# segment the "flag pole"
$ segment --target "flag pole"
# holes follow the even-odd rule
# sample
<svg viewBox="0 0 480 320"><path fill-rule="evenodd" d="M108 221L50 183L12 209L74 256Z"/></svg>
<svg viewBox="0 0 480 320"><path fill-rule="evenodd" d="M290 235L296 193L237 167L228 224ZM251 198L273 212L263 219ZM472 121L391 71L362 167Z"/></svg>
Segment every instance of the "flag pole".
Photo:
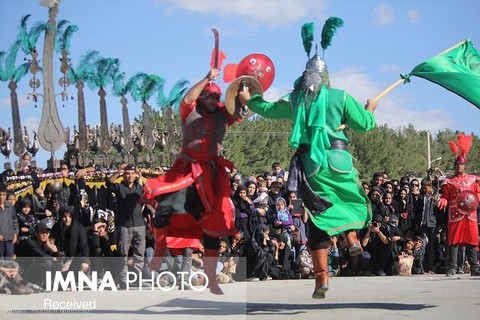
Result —
<svg viewBox="0 0 480 320"><path fill-rule="evenodd" d="M402 78L400 79L399 79L384 90L375 97L374 100L378 101L379 100L395 88L405 81L406 80ZM438 54L436 55L440 55L452 50L464 44L469 39L465 39ZM338 131L346 129L346 124L341 124L336 130Z"/></svg>
<svg viewBox="0 0 480 320"><path fill-rule="evenodd" d="M378 100L377 101L387 94L392 90L403 82L404 82L404 79L398 79L398 80L383 91L374 98L374 100ZM443 54L452 50L464 44L467 40L465 39L452 46L438 54L437 55L437 56Z"/></svg>

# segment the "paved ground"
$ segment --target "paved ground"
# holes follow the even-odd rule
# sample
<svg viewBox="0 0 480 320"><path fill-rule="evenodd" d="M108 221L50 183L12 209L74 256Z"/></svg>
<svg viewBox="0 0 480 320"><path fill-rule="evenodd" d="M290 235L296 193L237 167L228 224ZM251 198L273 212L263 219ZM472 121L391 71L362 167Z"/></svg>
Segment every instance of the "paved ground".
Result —
<svg viewBox="0 0 480 320"><path fill-rule="evenodd" d="M225 296L216 296L204 291L199 292L174 290L167 292L156 289L109 292L52 292L24 296L0 295L0 319L82 319L109 319L113 320L128 319L190 319L194 320L207 319L251 319L255 320L274 319L387 319L476 319L480 310L480 277L460 276L449 279L443 275L432 276L332 278L326 300L314 300L310 298L314 280L282 280L251 283L239 282L222 286L225 292ZM70 314L54 313L44 304L63 303L91 304L87 314L74 313ZM20 314L24 309L33 310L30 314ZM5 310L14 310L15 314Z"/></svg>

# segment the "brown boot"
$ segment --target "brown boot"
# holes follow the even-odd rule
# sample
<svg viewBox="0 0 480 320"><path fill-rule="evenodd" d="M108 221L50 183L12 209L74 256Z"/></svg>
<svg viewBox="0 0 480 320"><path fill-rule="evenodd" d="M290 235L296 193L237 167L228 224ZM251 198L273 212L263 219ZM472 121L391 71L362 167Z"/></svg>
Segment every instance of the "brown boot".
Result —
<svg viewBox="0 0 480 320"><path fill-rule="evenodd" d="M357 237L357 234L355 230L350 230L346 232L346 238L349 249L349 255L353 257L362 254L363 250L361 246L360 242Z"/></svg>
<svg viewBox="0 0 480 320"><path fill-rule="evenodd" d="M321 299L325 298L325 294L328 290L329 275L328 272L328 248L320 249L311 251L311 255L314 269L315 277L315 288L311 298L317 299Z"/></svg>

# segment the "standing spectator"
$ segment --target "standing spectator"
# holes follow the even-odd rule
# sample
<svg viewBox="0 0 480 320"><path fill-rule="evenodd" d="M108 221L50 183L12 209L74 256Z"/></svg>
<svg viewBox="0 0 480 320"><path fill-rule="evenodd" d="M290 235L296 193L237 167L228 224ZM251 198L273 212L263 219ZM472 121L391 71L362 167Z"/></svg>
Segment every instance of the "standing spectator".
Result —
<svg viewBox="0 0 480 320"><path fill-rule="evenodd" d="M107 182L108 189L115 194L116 203L117 203L115 215L118 228L120 251L125 260L124 273L125 278L128 271L127 260L130 249L132 249L133 257L133 266L137 275L141 275L143 271L146 242L146 231L141 204L138 202L143 195L143 188L140 177L136 170L136 167L132 164L122 164L117 172L110 177ZM123 180L119 183L114 182L121 175ZM123 282L122 286L126 285L126 277Z"/></svg>
<svg viewBox="0 0 480 320"><path fill-rule="evenodd" d="M16 213L15 208L11 206L9 202L6 201L7 197L7 190L6 185L0 184L0 258L5 258L9 259L13 258L14 254L14 245L17 241L18 237L18 222Z"/></svg>
<svg viewBox="0 0 480 320"><path fill-rule="evenodd" d="M402 188L399 192L399 194L397 202L399 206L399 216L398 214L399 222L399 228L402 233L405 233L405 231L411 229L413 226L414 215L414 211L413 204L409 202L407 198L409 191L407 188Z"/></svg>
<svg viewBox="0 0 480 320"><path fill-rule="evenodd" d="M271 174L273 181L278 181L277 178L279 178L279 177L283 179L285 174L285 172L282 167L281 163L277 161L274 161L272 165L272 172Z"/></svg>
<svg viewBox="0 0 480 320"><path fill-rule="evenodd" d="M479 235L477 219L477 208L467 204L474 204L476 199L476 205L478 208L478 200L480 197L480 188L478 177L474 175L470 175L466 173L466 165L467 161L466 157L472 145L472 136L467 136L459 133L457 137L458 142L450 141L449 144L452 150L456 155L454 163L455 174L447 178L442 186L442 193L441 197L437 202L437 206L441 209L448 207L448 218L447 233L449 250L448 259L447 276L454 276L458 268L457 262L459 246L463 244L466 245L466 252L471 271L471 276L480 276L480 269L478 261L477 250L479 242L478 235Z"/></svg>
<svg viewBox="0 0 480 320"><path fill-rule="evenodd" d="M415 214L415 229L417 233L422 236L425 242L425 248L424 271L427 272L433 272L435 263L435 254L437 243L436 239L437 231L437 218L439 211L435 205L436 199L431 178L423 178L421 182L422 190L421 202L423 202L423 206L418 206L418 210Z"/></svg>
<svg viewBox="0 0 480 320"><path fill-rule="evenodd" d="M236 191L233 197L233 201L235 206L235 222L237 230L241 231L244 235L245 241L249 242L259 223L257 213L252 200L247 193L247 186L241 185Z"/></svg>

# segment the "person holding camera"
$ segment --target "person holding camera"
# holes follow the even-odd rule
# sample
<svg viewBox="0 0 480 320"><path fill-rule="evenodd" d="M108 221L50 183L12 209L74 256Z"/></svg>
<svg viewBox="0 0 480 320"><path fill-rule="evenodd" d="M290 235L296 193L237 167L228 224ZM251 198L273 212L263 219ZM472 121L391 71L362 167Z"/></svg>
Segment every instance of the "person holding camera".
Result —
<svg viewBox="0 0 480 320"><path fill-rule="evenodd" d="M376 274L380 276L385 276L387 272L385 272L391 253L390 241L388 237L388 229L387 225L383 223L383 218L381 215L377 214L369 225L368 228L361 230L360 235L362 247L363 247L365 251L369 253L371 257L371 266L376 266Z"/></svg>

